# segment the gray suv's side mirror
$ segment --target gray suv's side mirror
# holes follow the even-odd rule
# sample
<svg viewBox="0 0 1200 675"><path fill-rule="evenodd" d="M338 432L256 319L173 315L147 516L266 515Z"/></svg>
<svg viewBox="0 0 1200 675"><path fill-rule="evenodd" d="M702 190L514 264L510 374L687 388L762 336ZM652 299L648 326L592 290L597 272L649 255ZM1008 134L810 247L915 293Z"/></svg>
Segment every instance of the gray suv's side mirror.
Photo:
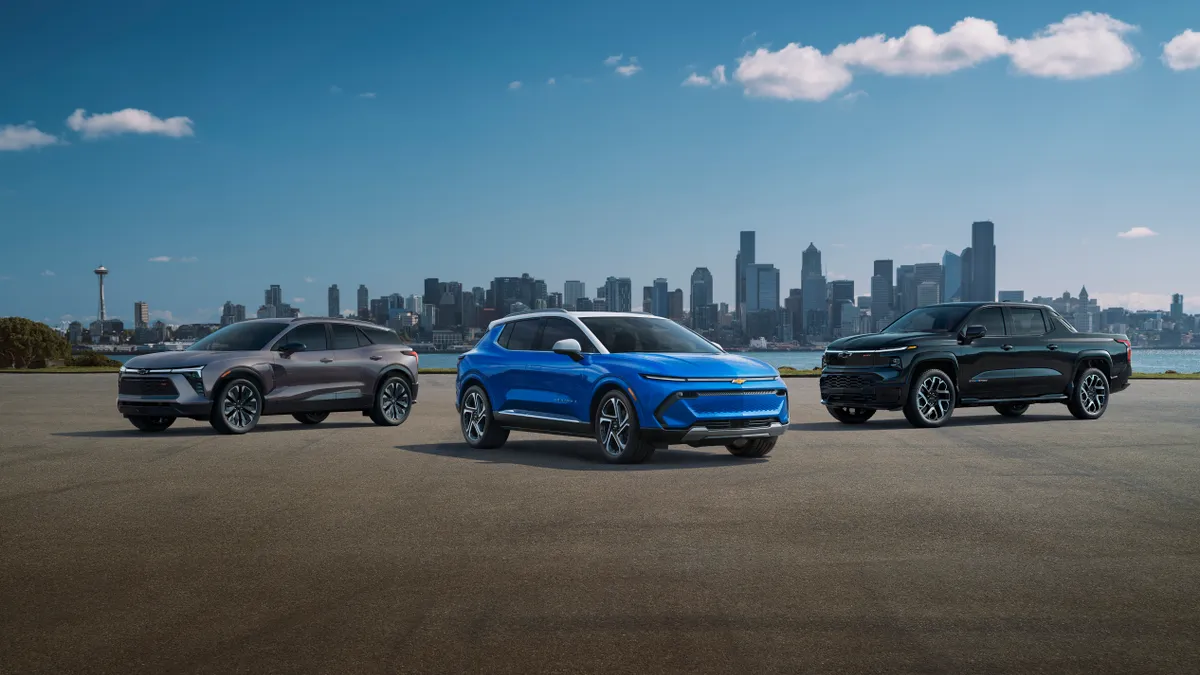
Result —
<svg viewBox="0 0 1200 675"><path fill-rule="evenodd" d="M551 349L554 353L568 356L574 360L578 361L582 359L582 348L579 342L575 339L570 338L557 341Z"/></svg>
<svg viewBox="0 0 1200 675"><path fill-rule="evenodd" d="M306 350L306 345L298 342L291 342L277 347L277 350L285 355L297 352L302 352Z"/></svg>
<svg viewBox="0 0 1200 675"><path fill-rule="evenodd" d="M971 325L966 327L961 336L960 341L967 344L984 337L987 335L986 327L981 325Z"/></svg>

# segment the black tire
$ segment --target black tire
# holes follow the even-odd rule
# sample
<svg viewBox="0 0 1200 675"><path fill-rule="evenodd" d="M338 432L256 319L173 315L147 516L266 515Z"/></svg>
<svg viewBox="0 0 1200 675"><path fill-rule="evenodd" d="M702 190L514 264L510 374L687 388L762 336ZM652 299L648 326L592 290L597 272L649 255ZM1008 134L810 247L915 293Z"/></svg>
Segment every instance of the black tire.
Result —
<svg viewBox="0 0 1200 675"><path fill-rule="evenodd" d="M460 408L460 427L464 440L474 449L494 449L503 446L508 438L510 431L499 426L493 416L489 398L483 388L477 385L472 385L463 393Z"/></svg>
<svg viewBox="0 0 1200 675"><path fill-rule="evenodd" d="M765 438L751 439L740 441L726 445L726 449L733 455L740 458L761 458L767 456L774 448L778 439L774 437L770 438Z"/></svg>
<svg viewBox="0 0 1200 675"><path fill-rule="evenodd" d="M876 411L872 409L848 406L827 406L827 410L832 417L845 424L862 424L868 421L875 415Z"/></svg>
<svg viewBox="0 0 1200 675"><path fill-rule="evenodd" d="M636 411L625 394L618 390L612 390L604 394L596 410L593 422L597 441L607 462L619 464L643 463L655 450L654 445L642 439Z"/></svg>
<svg viewBox="0 0 1200 675"><path fill-rule="evenodd" d="M1029 404L1025 403L1012 403L1010 404L1003 404L994 406L996 411L1003 416L1011 418L1016 418L1025 414L1029 408Z"/></svg>
<svg viewBox="0 0 1200 675"><path fill-rule="evenodd" d="M329 413L327 412L307 412L305 413L298 413L293 415L294 419L303 424L308 425L315 425L320 423L328 417Z"/></svg>
<svg viewBox="0 0 1200 675"><path fill-rule="evenodd" d="M164 431L174 424L176 417L160 417L136 415L127 417L129 420L139 431L155 433Z"/></svg>
<svg viewBox="0 0 1200 675"><path fill-rule="evenodd" d="M1068 403L1068 407L1073 416L1081 420L1091 420L1098 419L1103 416L1107 409L1111 392L1109 380L1103 371L1096 368L1085 368L1077 377Z"/></svg>
<svg viewBox="0 0 1200 675"><path fill-rule="evenodd" d="M411 411L412 403L411 387L406 379L399 375L389 375L381 382L376 394L374 403L369 413L370 417L375 424L382 426L399 426L406 421Z"/></svg>
<svg viewBox="0 0 1200 675"><path fill-rule="evenodd" d="M257 384L250 379L242 378L233 378L221 384L217 390L209 420L212 427L221 434L244 434L255 428L260 420L263 406L263 397Z"/></svg>
<svg viewBox="0 0 1200 675"><path fill-rule="evenodd" d="M957 401L957 392L953 379L943 371L936 369L930 369L922 372L914 378L903 411L910 424L919 428L933 428L940 427L951 418Z"/></svg>

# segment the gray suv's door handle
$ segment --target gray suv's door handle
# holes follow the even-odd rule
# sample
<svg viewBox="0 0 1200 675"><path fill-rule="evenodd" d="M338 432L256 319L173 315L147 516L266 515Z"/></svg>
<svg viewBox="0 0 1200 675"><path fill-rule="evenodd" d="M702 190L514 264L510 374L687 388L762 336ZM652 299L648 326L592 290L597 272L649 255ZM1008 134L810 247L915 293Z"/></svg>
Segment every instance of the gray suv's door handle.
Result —
<svg viewBox="0 0 1200 675"><path fill-rule="evenodd" d="M1060 347L1056 344L1050 344L1046 347L1051 351L1057 351Z"/></svg>
<svg viewBox="0 0 1200 675"><path fill-rule="evenodd" d="M1002 348L1005 351L1009 351L1013 349L1013 345L1003 345Z"/></svg>
<svg viewBox="0 0 1200 675"><path fill-rule="evenodd" d="M376 355L374 355L370 357L369 356L370 360L377 361L382 360L382 356Z"/></svg>
<svg viewBox="0 0 1200 675"><path fill-rule="evenodd" d="M329 363L333 362L333 359L327 358L324 358L320 359L321 364L322 363Z"/></svg>

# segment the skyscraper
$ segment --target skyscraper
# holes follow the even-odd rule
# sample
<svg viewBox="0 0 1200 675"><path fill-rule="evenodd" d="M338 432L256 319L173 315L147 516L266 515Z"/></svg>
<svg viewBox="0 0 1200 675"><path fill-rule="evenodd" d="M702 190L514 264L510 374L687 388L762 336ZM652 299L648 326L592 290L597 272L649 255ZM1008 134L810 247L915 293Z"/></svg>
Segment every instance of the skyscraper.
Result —
<svg viewBox="0 0 1200 675"><path fill-rule="evenodd" d="M921 285L925 283L932 283L938 288L937 299L927 304L936 304L945 301L942 291L943 268L940 263L919 263L914 266L914 283L915 281L917 299L916 306L927 306L921 304L919 297Z"/></svg>
<svg viewBox="0 0 1200 675"><path fill-rule="evenodd" d="M424 303L422 295L412 294L405 299L405 311L420 315L423 311Z"/></svg>
<svg viewBox="0 0 1200 675"><path fill-rule="evenodd" d="M653 286L643 286L642 312L651 313L652 308Z"/></svg>
<svg viewBox="0 0 1200 675"><path fill-rule="evenodd" d="M996 300L996 249L994 243L994 224L989 221L977 221L972 224L972 276L971 287L973 300L978 301L990 302Z"/></svg>
<svg viewBox="0 0 1200 675"><path fill-rule="evenodd" d="M918 282L916 292L916 307L925 307L939 303L940 288L938 282L932 281Z"/></svg>
<svg viewBox="0 0 1200 675"><path fill-rule="evenodd" d="M828 282L828 293L830 309L829 327L832 337L842 337L841 330L845 303L850 303L852 308L855 301L855 288L853 280L836 280Z"/></svg>
<svg viewBox="0 0 1200 675"><path fill-rule="evenodd" d="M677 288L669 294L668 311L668 317L673 320L678 321L682 320L684 315L684 296L682 288Z"/></svg>
<svg viewBox="0 0 1200 675"><path fill-rule="evenodd" d="M1173 321L1178 322L1182 321L1184 309L1183 305L1184 299L1183 294L1172 294L1172 300L1170 308L1170 316Z"/></svg>
<svg viewBox="0 0 1200 675"><path fill-rule="evenodd" d="M272 285L264 292L264 305L275 307L278 311L283 305L281 285Z"/></svg>
<svg viewBox="0 0 1200 675"><path fill-rule="evenodd" d="M743 308L744 313L756 312L766 310L778 310L781 302L780 293L780 281L779 272L773 264L749 264L745 269L745 292L746 296Z"/></svg>
<svg viewBox="0 0 1200 675"><path fill-rule="evenodd" d="M148 303L142 301L134 302L134 323L135 329L144 329L149 327L149 312Z"/></svg>
<svg viewBox="0 0 1200 675"><path fill-rule="evenodd" d="M1020 290L1016 291L998 291L998 300L1001 302L1024 302L1025 292Z"/></svg>
<svg viewBox="0 0 1200 675"><path fill-rule="evenodd" d="M669 316L670 302L667 280L664 278L658 278L653 281L651 304L651 311L655 316L665 317Z"/></svg>
<svg viewBox="0 0 1200 675"><path fill-rule="evenodd" d="M872 303L872 314L877 304L886 298L886 304L889 309L893 307L895 300L895 294L893 285L894 275L894 264L891 259L874 261L871 291ZM881 284L877 287L873 276L880 276L887 280L887 288L885 293Z"/></svg>
<svg viewBox="0 0 1200 675"><path fill-rule="evenodd" d="M740 231L740 246L735 261L735 313L742 318L744 306L747 301L747 289L746 270L748 266L755 264L756 260L755 246L755 231Z"/></svg>
<svg viewBox="0 0 1200 675"><path fill-rule="evenodd" d="M916 307L916 292L915 265L900 265L896 270L896 281L894 289L894 298L893 307L897 317Z"/></svg>
<svg viewBox="0 0 1200 675"><path fill-rule="evenodd" d="M369 309L369 294L368 289L364 284L360 284L357 290L357 309L360 315L365 311Z"/></svg>
<svg viewBox="0 0 1200 675"><path fill-rule="evenodd" d="M609 311L628 312L632 311L632 283L629 277L610 277L605 282L605 297Z"/></svg>
<svg viewBox="0 0 1200 675"><path fill-rule="evenodd" d="M439 305L442 295L442 289L438 278L425 278L423 288L423 301L427 304ZM430 322L428 325L432 327L434 323Z"/></svg>
<svg viewBox="0 0 1200 675"><path fill-rule="evenodd" d="M564 307L571 310L577 309L577 304L579 299L586 296L586 286L583 281L573 280L567 280L564 285L563 299Z"/></svg>
<svg viewBox="0 0 1200 675"><path fill-rule="evenodd" d="M961 263L960 289L959 294L962 301L971 301L974 299L973 290L974 254L972 247L967 247L962 252L960 257Z"/></svg>
<svg viewBox="0 0 1200 675"><path fill-rule="evenodd" d="M870 306L872 325L872 331L879 331L890 322L892 313L891 308L892 285L891 278L876 274L871 278L871 297ZM889 269L891 261L887 261ZM876 268L880 269L877 261Z"/></svg>
<svg viewBox="0 0 1200 675"><path fill-rule="evenodd" d="M693 272L690 279L690 301L689 310L693 328L712 328L712 326L705 325L701 326L701 319L705 317L704 308L713 303L713 279L709 270L704 267L697 267Z"/></svg>
<svg viewBox="0 0 1200 675"><path fill-rule="evenodd" d="M942 262L943 271L942 288L943 302L954 302L962 299L961 291L962 269L962 257L947 250L943 253Z"/></svg>
<svg viewBox="0 0 1200 675"><path fill-rule="evenodd" d="M808 336L817 336L822 335L828 322L828 290L826 280L822 273L821 252L810 241L810 246L802 252L801 284L802 294L802 334Z"/></svg>
<svg viewBox="0 0 1200 675"><path fill-rule="evenodd" d="M106 320L106 311L104 287L104 280L109 272L102 264L93 271L98 280L99 288L98 321L102 323Z"/></svg>
<svg viewBox="0 0 1200 675"><path fill-rule="evenodd" d="M336 317L340 316L340 292L337 284L332 284L328 290L328 316L332 317Z"/></svg>

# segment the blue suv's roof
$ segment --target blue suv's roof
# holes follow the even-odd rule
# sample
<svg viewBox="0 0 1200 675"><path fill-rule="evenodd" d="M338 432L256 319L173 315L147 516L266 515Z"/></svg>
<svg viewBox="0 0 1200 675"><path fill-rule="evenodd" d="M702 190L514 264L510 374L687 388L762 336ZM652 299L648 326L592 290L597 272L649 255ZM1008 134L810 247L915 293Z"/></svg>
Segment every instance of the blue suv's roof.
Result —
<svg viewBox="0 0 1200 675"><path fill-rule="evenodd" d="M489 328L509 322L517 320L550 316L572 316L580 319L596 317L632 317L668 320L667 318L643 312L620 312L598 311L574 311L558 308L552 309L536 310L514 313L493 321L489 324Z"/></svg>

